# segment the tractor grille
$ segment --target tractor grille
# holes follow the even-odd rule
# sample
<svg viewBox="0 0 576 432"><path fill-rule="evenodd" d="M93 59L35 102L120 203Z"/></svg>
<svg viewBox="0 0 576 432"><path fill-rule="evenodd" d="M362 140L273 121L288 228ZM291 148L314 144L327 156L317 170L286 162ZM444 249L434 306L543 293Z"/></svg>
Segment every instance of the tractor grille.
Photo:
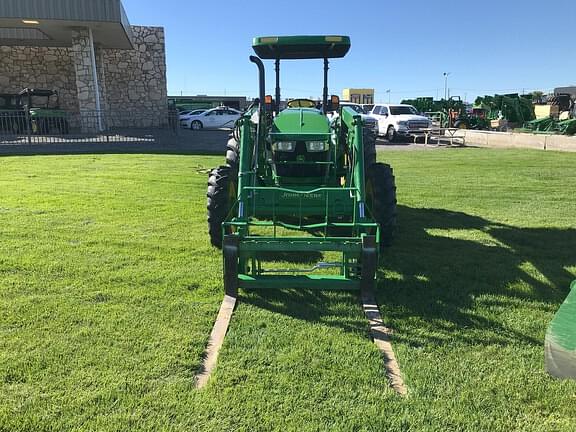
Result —
<svg viewBox="0 0 576 432"><path fill-rule="evenodd" d="M408 124L408 126L410 130L417 129L424 129L429 127L429 123L426 121L409 121Z"/></svg>

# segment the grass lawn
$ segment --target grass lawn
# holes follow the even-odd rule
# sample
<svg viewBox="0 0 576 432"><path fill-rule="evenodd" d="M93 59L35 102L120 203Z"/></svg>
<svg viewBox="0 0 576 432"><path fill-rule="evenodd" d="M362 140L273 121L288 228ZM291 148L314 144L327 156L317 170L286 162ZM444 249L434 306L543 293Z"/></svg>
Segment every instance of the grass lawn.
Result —
<svg viewBox="0 0 576 432"><path fill-rule="evenodd" d="M399 229L395 246L382 256L377 293L383 318L395 331L393 343L410 394L401 399L388 388L378 353L368 337L368 330L356 294L323 292L243 292L214 374L206 389L195 391L193 379L222 297L221 254L209 246L205 222L205 169L222 163L222 157L120 155L0 158L0 431L492 431L576 431L576 382L552 380L543 370L543 341L546 327L567 294L570 281L576 278L576 154L530 151L463 149L428 152L388 152L378 155L396 168L399 203Z"/></svg>

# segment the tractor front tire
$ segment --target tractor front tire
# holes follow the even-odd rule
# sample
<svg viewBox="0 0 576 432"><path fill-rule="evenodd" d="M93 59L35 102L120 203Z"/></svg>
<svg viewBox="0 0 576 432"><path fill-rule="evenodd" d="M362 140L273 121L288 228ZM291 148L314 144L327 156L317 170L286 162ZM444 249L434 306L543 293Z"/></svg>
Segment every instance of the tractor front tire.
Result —
<svg viewBox="0 0 576 432"><path fill-rule="evenodd" d="M222 225L236 201L237 185L237 179L238 177L237 170L228 166L222 166L212 170L209 176L207 194L208 230L211 243L214 247L222 249Z"/></svg>
<svg viewBox="0 0 576 432"><path fill-rule="evenodd" d="M231 168L237 171L239 166L239 144L237 140L232 138L227 142L226 160L226 164Z"/></svg>
<svg viewBox="0 0 576 432"><path fill-rule="evenodd" d="M380 225L380 247L386 247L391 246L396 225L397 209L395 178L391 166L383 163L375 163L368 167L366 174L366 188L367 202L375 219Z"/></svg>
<svg viewBox="0 0 576 432"><path fill-rule="evenodd" d="M363 132L364 156L364 166L368 167L376 162L376 137L373 132L365 128Z"/></svg>

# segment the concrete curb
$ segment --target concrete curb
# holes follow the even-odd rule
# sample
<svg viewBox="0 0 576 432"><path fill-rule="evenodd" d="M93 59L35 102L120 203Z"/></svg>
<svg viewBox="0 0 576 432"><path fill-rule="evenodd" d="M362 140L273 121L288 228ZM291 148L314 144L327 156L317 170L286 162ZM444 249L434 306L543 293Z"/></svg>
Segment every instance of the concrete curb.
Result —
<svg viewBox="0 0 576 432"><path fill-rule="evenodd" d="M524 148L559 151L576 152L576 136L570 136L504 132L496 132L467 130L457 131L456 136L464 136L466 145L470 145L493 148Z"/></svg>

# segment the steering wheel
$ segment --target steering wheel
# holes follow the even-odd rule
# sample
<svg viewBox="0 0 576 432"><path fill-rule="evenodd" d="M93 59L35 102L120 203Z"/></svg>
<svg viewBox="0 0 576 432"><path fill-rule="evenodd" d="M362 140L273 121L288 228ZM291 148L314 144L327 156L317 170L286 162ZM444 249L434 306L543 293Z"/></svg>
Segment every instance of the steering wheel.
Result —
<svg viewBox="0 0 576 432"><path fill-rule="evenodd" d="M290 108L316 108L316 102L312 100L308 99L293 99L286 104Z"/></svg>

